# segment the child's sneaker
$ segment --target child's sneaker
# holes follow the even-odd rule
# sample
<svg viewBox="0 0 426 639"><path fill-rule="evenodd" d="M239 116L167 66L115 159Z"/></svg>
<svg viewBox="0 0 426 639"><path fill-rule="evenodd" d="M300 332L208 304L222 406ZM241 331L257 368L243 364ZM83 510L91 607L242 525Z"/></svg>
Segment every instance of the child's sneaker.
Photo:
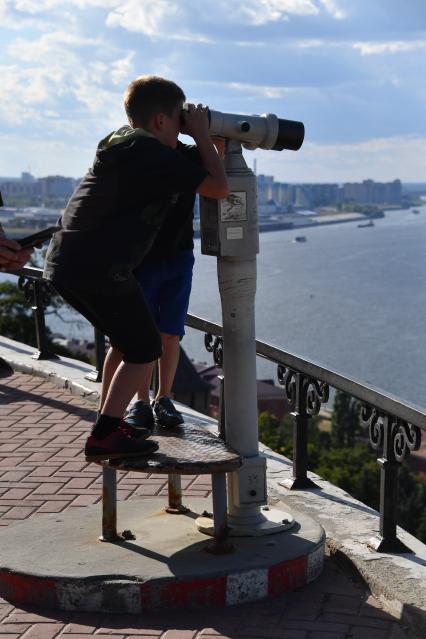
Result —
<svg viewBox="0 0 426 639"><path fill-rule="evenodd" d="M150 454L156 451L159 446L155 441L141 441L131 437L120 428L118 428L102 438L97 438L92 434L86 439L85 450L86 461L98 461L106 459L113 459L123 457L136 457Z"/></svg>
<svg viewBox="0 0 426 639"><path fill-rule="evenodd" d="M146 429L152 432L154 425L154 416L152 408L150 405L142 400L137 400L130 408L125 418L125 423L136 429Z"/></svg>
<svg viewBox="0 0 426 639"><path fill-rule="evenodd" d="M167 397L163 396L155 400L152 405L157 424L163 427L175 427L185 422L182 415L175 407L172 401Z"/></svg>

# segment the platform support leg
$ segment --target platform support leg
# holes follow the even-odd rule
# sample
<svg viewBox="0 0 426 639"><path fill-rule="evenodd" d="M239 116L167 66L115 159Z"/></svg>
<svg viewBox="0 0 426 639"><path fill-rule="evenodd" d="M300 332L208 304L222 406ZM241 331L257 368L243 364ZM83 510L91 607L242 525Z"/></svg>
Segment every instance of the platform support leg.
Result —
<svg viewBox="0 0 426 639"><path fill-rule="evenodd" d="M104 465L103 470L102 510L102 534L99 539L102 541L109 542L116 541L120 538L117 533L117 500L116 477L116 470Z"/></svg>
<svg viewBox="0 0 426 639"><path fill-rule="evenodd" d="M166 512L173 514L184 514L190 511L189 509L182 505L182 500L181 477L179 474L172 474L172 473L168 475L168 505L166 508Z"/></svg>
<svg viewBox="0 0 426 639"><path fill-rule="evenodd" d="M228 531L227 520L227 498L226 475L225 473L212 473L212 490L213 512L214 538L217 543L221 543L226 539Z"/></svg>

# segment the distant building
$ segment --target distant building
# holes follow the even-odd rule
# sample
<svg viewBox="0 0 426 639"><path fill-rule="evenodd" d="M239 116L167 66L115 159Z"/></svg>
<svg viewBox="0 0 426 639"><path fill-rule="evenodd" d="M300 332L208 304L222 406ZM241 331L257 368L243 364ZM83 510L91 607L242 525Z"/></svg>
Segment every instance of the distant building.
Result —
<svg viewBox="0 0 426 639"><path fill-rule="evenodd" d="M395 180L389 183L379 183L372 180L365 180L361 183L345 183L342 187L342 202L353 202L363 204L382 204L397 205L401 204L402 196L402 185L400 180Z"/></svg>
<svg viewBox="0 0 426 639"><path fill-rule="evenodd" d="M0 187L6 202L8 196L22 196L30 200L36 200L40 201L44 198L69 198L73 192L76 185L74 178L57 175L40 178L36 178L28 172L23 172L20 178L0 178Z"/></svg>
<svg viewBox="0 0 426 639"><path fill-rule="evenodd" d="M39 178L38 182L41 184L41 194L44 196L50 197L69 198L73 192L75 187L75 179L56 175L54 176L48 176L43 178Z"/></svg>

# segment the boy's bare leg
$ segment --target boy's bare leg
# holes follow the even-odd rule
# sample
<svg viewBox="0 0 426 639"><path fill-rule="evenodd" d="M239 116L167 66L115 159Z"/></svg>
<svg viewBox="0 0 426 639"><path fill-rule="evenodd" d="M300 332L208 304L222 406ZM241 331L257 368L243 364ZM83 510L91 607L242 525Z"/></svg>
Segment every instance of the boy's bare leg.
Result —
<svg viewBox="0 0 426 639"><path fill-rule="evenodd" d="M142 375L139 381L138 392L137 391L138 400L141 400L148 404L150 403L150 391L152 376L154 368L156 362L155 361L146 365L142 373Z"/></svg>
<svg viewBox="0 0 426 639"><path fill-rule="evenodd" d="M146 373L146 368L152 366L152 363L136 364L122 361L117 368L111 380L102 409L102 414L117 418L123 418L126 408L138 389L141 377Z"/></svg>
<svg viewBox="0 0 426 639"><path fill-rule="evenodd" d="M163 396L171 398L172 394L172 387L178 365L180 352L180 336L164 333L160 333L162 341L163 353L159 361L159 387L156 395L156 399Z"/></svg>
<svg viewBox="0 0 426 639"><path fill-rule="evenodd" d="M164 333L160 333L162 341L163 354L159 360L159 386L156 398L163 396L171 397L172 393L171 391L176 372L179 359L180 350L179 346L180 340L179 336ZM155 362L153 362L150 370L147 369L141 380L138 390L138 399L143 401L149 404L150 399L149 394L153 370Z"/></svg>
<svg viewBox="0 0 426 639"><path fill-rule="evenodd" d="M159 361L159 370L158 391L155 398L162 397L172 397L172 392L173 380L174 380L179 359L179 335L171 335L168 333L160 333L163 349L163 353ZM155 362L153 362L150 372L147 369L142 378L138 389L138 398L149 404L149 392L151 384L152 374Z"/></svg>
<svg viewBox="0 0 426 639"><path fill-rule="evenodd" d="M110 347L107 354L105 358L103 369L102 378L101 394L99 408L99 413L101 413L110 385L112 379L114 375L117 368L122 361L122 353L116 349L112 347Z"/></svg>

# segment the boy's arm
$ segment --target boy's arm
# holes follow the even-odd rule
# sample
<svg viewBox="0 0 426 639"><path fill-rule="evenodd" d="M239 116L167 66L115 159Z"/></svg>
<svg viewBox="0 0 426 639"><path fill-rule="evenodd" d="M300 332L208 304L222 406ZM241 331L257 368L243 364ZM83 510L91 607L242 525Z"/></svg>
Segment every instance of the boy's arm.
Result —
<svg viewBox="0 0 426 639"><path fill-rule="evenodd" d="M192 136L196 143L204 168L208 171L209 175L202 181L196 191L201 195L216 199L226 198L229 193L229 187L222 161L219 156L209 134L207 108L200 106L190 105L185 120L185 128L184 132Z"/></svg>

